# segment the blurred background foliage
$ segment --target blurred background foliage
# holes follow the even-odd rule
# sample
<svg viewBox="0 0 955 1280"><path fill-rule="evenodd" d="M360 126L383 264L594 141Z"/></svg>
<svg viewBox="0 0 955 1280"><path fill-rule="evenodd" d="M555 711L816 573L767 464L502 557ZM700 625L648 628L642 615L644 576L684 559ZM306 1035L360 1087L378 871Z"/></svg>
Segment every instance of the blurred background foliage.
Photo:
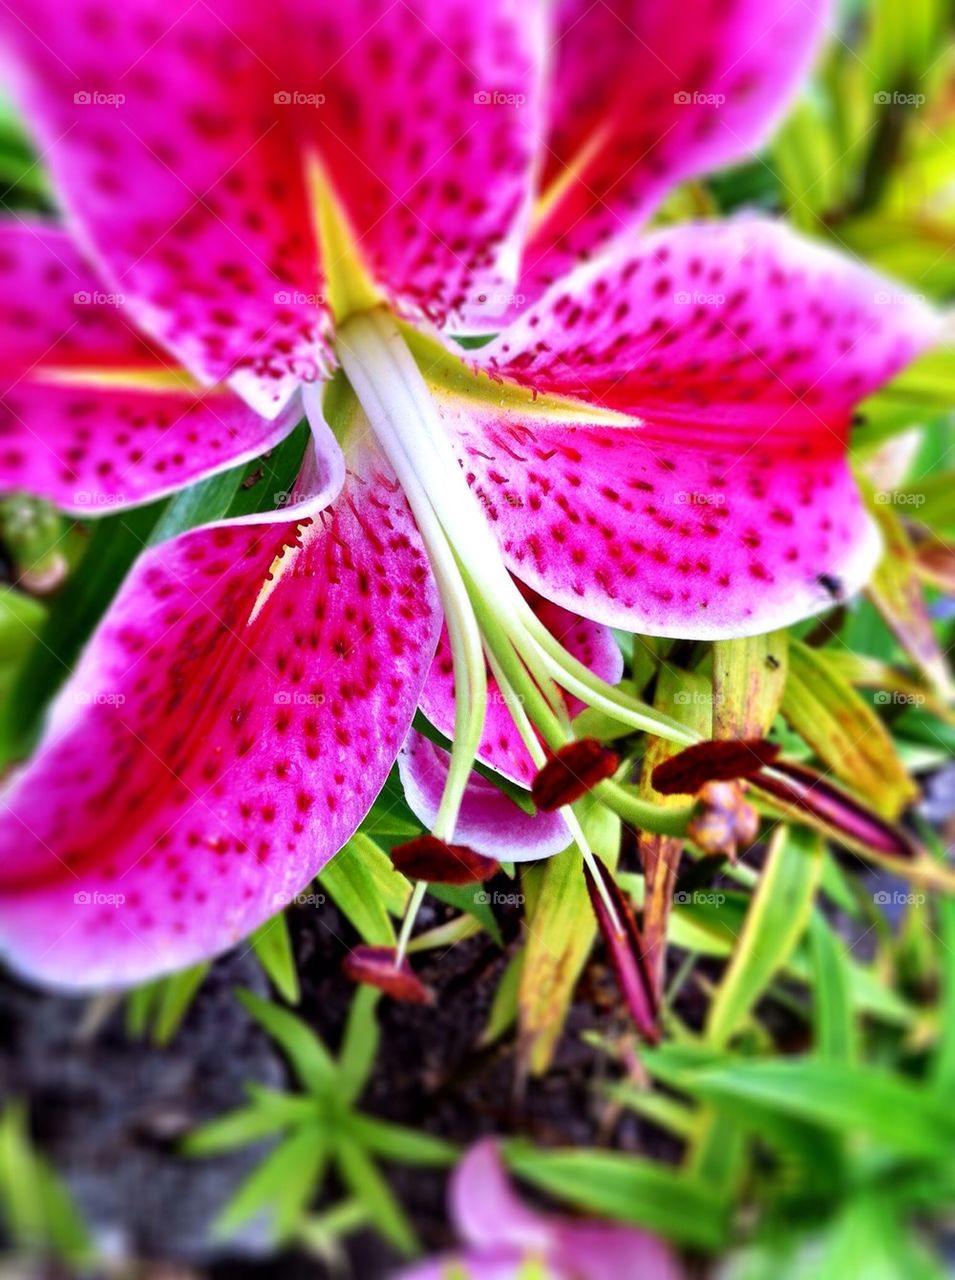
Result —
<svg viewBox="0 0 955 1280"><path fill-rule="evenodd" d="M568 1206L646 1226L718 1265L725 1280L936 1278L951 1273L950 1224L955 1195L955 900L937 891L938 880L873 879L818 835L778 826L760 867L725 865L715 893L712 862L683 868L667 924L672 959L664 1003L665 1044L649 1052L620 1037L588 1036L613 1069L595 1086L612 1115L632 1110L676 1141L682 1154L674 1164L606 1150L539 1150L516 1139L506 1151L513 1170ZM783 676L756 690L757 709L789 756L831 771L887 817L897 819L927 786L915 820L932 859L950 862L955 789L949 653L955 634L955 363L949 350L931 352L861 409L854 427L852 455L885 536L885 556L865 599L779 636L735 648L625 638L630 688L661 691L661 661L687 696L684 711L709 715L718 682L724 719L753 713L731 690L733 668L754 669L770 643ZM955 18L948 0L850 0L816 75L762 157L675 192L657 218L724 217L755 205L893 276L903 289L950 307L955 290ZM221 1231L267 1204L278 1232L326 1255L338 1239L371 1222L402 1249L413 1249L413 1231L370 1157L445 1163L444 1145L376 1122L353 1109L378 1046L374 1001L359 995L337 1063L290 1008L300 1001L295 956L281 915L251 940L274 991L274 1003L246 1001L251 1013L285 1048L303 1093L270 1095L251 1086L249 1106L190 1139L192 1157L280 1132L283 1140L222 1215ZM141 549L211 519L273 507L291 487L306 440L302 428L270 455L151 506L78 524L24 494L0 500L0 757L8 766L30 750L48 704ZM511 953L482 1037L485 1045L517 1032L520 1072L545 1075L595 932L574 849L521 876L528 928ZM320 878L320 885L366 944L391 946L412 886L391 868L387 846L420 830L392 779L359 833ZM89 1244L63 1185L31 1146L25 1112L12 1102L0 1115L0 1209L10 1247L23 1257L44 1248L81 1271ZM202 966L134 992L126 1004L128 1034L161 1045L173 1038L209 968ZM47 179L14 113L0 108L0 199L16 213L53 212ZM419 954L483 932L502 940L493 908L455 890L435 890L451 914L411 946ZM316 1213L311 1198L329 1161L337 1162L348 1196ZM620 827L594 813L589 834L609 863L616 861ZM650 901L643 875L622 869L618 881L638 906ZM354 1075L350 1096L329 1101L343 1055ZM679 1000L690 988L706 1002L701 1026L686 1017Z"/></svg>

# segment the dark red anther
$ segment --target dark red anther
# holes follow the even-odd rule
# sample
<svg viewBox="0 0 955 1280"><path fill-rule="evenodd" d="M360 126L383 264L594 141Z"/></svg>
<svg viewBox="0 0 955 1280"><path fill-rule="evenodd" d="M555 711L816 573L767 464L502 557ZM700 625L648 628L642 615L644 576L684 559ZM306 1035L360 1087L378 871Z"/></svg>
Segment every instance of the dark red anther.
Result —
<svg viewBox="0 0 955 1280"><path fill-rule="evenodd" d="M576 801L598 784L613 775L619 766L619 756L594 738L584 738L567 744L548 760L535 777L531 790L532 798L537 808L544 811L552 811Z"/></svg>
<svg viewBox="0 0 955 1280"><path fill-rule="evenodd" d="M584 871L591 902L621 991L626 1001L637 1031L648 1043L655 1044L661 1039L658 1021L659 1004L648 958L631 906L602 860L593 858L605 895L601 890L588 862L584 864ZM617 919L615 923L604 895L611 900Z"/></svg>
<svg viewBox="0 0 955 1280"><path fill-rule="evenodd" d="M698 743L665 760L654 769L651 780L655 790L666 795L695 795L707 782L728 781L753 778L767 765L772 764L779 755L780 746L765 739L744 740L715 740Z"/></svg>
<svg viewBox="0 0 955 1280"><path fill-rule="evenodd" d="M414 973L406 959L397 965L397 952L394 948L359 945L351 952L343 963L343 972L354 981L375 987L395 999L408 1003L427 1005L434 1004L434 994Z"/></svg>
<svg viewBox="0 0 955 1280"><path fill-rule="evenodd" d="M425 834L392 849L391 854L394 867L409 878L455 885L464 885L487 880L500 870L499 863L464 846L447 843L430 834Z"/></svg>
<svg viewBox="0 0 955 1280"><path fill-rule="evenodd" d="M754 780L755 785L786 804L813 816L857 843L885 854L909 860L916 856L917 850L905 832L872 812L851 795L837 787L810 768L783 761L773 765L771 769Z"/></svg>

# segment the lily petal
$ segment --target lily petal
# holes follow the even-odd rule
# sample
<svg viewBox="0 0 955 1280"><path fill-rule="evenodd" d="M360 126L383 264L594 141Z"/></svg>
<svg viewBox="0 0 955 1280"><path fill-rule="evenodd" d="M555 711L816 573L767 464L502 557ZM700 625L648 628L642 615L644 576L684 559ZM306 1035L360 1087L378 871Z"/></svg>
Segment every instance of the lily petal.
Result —
<svg viewBox="0 0 955 1280"><path fill-rule="evenodd" d="M715 4L708 0L686 0L675 23L672 7L661 0L614 0L594 5L587 0L563 0L558 7L558 35L549 102L549 127L539 202L517 295L530 302L583 258L639 225L674 184L746 155L763 143L804 77L824 35L833 6L826 0L808 0L795 6L788 0L736 0L731 4Z"/></svg>
<svg viewBox="0 0 955 1280"><path fill-rule="evenodd" d="M0 13L0 32L10 81L80 239L104 274L104 288L124 293L138 322L205 382L235 377L243 393L263 414L274 416L300 381L320 374L329 361L326 278L336 264L334 248L316 245L316 194L306 173L323 173L374 276L395 301L440 317L463 301L477 275L493 279L499 261L516 270L516 238L526 220L537 125L541 8L514 0L448 4L440 0L335 4L314 0L290 0L281 10L230 0L214 5L136 0L117 9L57 4L55 0L15 0Z"/></svg>
<svg viewBox="0 0 955 1280"><path fill-rule="evenodd" d="M297 396L275 421L265 420L226 388L204 389L170 365L162 353L140 338L124 310L122 294L108 293L65 232L49 222L0 223L0 489L23 489L49 499L66 511L88 515L152 500L202 476L250 460L278 443L301 417ZM337 447L329 436L326 445L337 454Z"/></svg>
<svg viewBox="0 0 955 1280"><path fill-rule="evenodd" d="M557 812L529 814L486 778L472 770L455 829L455 840L479 853L504 861L520 861L548 857L567 848L571 839L567 826ZM423 823L430 827L436 818L450 762L449 753L413 729L397 761L407 804Z"/></svg>
<svg viewBox="0 0 955 1280"><path fill-rule="evenodd" d="M216 954L239 940L299 892L353 832L383 783L408 730L437 638L440 617L436 590L411 514L383 459L367 444L352 456L346 485L333 505L309 521L204 528L154 548L141 558L57 700L34 760L10 782L0 818L0 943L14 967L49 984L80 987L134 983Z"/></svg>
<svg viewBox="0 0 955 1280"><path fill-rule="evenodd" d="M528 601L540 620L571 654L587 666L601 679L612 685L622 679L624 658L610 630L580 617L532 592L527 592ZM506 701L493 675L488 671L488 703L479 759L502 775L529 789L538 771L528 752L508 711ZM434 662L421 697L421 711L449 739L454 731L454 694L453 661L446 626L442 632ZM583 706L576 698L567 697L571 716Z"/></svg>
<svg viewBox="0 0 955 1280"><path fill-rule="evenodd" d="M934 312L870 271L771 222L747 219L727 224L686 225L660 232L579 271L479 353L494 381L461 391L435 364L436 395L449 430L458 437L461 463L516 576L554 601L600 622L646 633L708 639L757 633L790 624L855 591L866 581L878 554L879 540L848 467L847 442L853 406L935 340L941 328Z"/></svg>

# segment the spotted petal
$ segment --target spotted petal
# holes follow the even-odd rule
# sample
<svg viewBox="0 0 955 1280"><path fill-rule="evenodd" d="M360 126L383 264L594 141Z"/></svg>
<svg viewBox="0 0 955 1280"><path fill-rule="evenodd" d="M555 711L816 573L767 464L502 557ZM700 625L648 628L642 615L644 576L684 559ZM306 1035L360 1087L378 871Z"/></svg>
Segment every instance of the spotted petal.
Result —
<svg viewBox="0 0 955 1280"><path fill-rule="evenodd" d="M0 818L0 944L15 967L46 982L79 987L136 982L216 954L239 940L297 893L353 832L389 772L408 730L437 639L439 615L433 581L410 513L383 460L367 447L353 457L341 497L311 522L207 527L160 546L143 555L56 702L35 759L10 783Z"/></svg>
<svg viewBox="0 0 955 1280"><path fill-rule="evenodd" d="M447 427L459 442L461 463L516 576L560 605L600 622L646 633L704 638L753 634L790 624L857 590L873 568L880 544L849 470L847 443L853 407L938 337L939 318L917 300L855 263L766 221L744 220L728 224L685 225L647 238L582 269L480 352L492 380L477 382L438 357L422 357Z"/></svg>
<svg viewBox="0 0 955 1280"><path fill-rule="evenodd" d="M496 263L516 269L516 236L526 218L537 118L540 9L517 0L393 3L388 0L290 0L281 9L231 0L215 5L137 0L121 5L61 5L55 0L15 0L0 11L0 33L12 84L75 229L103 272L105 289L124 293L138 322L206 382L234 377L256 408L273 417L302 377L314 377L330 358L324 278L336 251L316 243L314 179L320 172L350 221L366 261L390 296L440 317L467 297L475 275L494 280Z"/></svg>
<svg viewBox="0 0 955 1280"><path fill-rule="evenodd" d="M823 37L833 8L829 0L734 0L730 3L689 0L680 5L679 22L667 0L561 0L549 106L548 133L539 199L518 295L530 302L580 260L641 223L674 184L742 157L765 140L805 75Z"/></svg>
<svg viewBox="0 0 955 1280"><path fill-rule="evenodd" d="M86 515L151 500L201 476L256 456L276 444L302 415L296 398L276 421L265 420L225 388L203 390L138 335L125 310L122 295L108 293L66 234L49 222L0 223L0 489L22 489L46 497L66 510ZM326 449L338 453L329 437Z"/></svg>

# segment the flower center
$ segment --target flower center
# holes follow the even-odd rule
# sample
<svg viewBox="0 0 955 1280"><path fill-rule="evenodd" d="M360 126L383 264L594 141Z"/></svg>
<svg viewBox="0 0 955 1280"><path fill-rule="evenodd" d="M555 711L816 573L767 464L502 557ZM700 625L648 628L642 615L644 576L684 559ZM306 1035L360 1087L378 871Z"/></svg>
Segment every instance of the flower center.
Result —
<svg viewBox="0 0 955 1280"><path fill-rule="evenodd" d="M449 773L432 832L440 839L450 843L482 736L487 702L487 667L493 674L517 728L537 768L574 740L564 690L626 724L687 743L695 736L626 694L603 683L565 649L541 623L510 577L497 543L446 434L427 385L404 338L399 322L382 307L350 314L339 328L336 345L342 368L366 416L378 444L392 466L412 510L435 575L448 628L454 666L455 718ZM591 852L571 805L560 808L570 835L589 861Z"/></svg>

